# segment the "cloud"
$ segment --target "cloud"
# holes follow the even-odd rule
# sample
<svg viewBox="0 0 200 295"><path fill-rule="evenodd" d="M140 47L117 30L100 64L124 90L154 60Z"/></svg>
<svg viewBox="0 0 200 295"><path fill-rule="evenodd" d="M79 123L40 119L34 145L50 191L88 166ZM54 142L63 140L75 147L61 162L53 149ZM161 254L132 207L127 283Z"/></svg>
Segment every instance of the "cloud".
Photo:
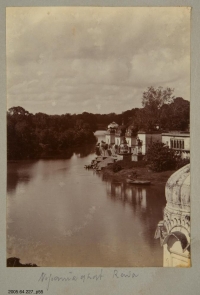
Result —
<svg viewBox="0 0 200 295"><path fill-rule="evenodd" d="M126 8L52 7L18 8L7 8L7 86L8 108L19 104L31 112L63 113L67 112L78 113L83 111L107 113L124 111L132 108L141 106L141 97L144 90L151 85L175 88L175 95L190 100L190 16L188 8Z"/></svg>

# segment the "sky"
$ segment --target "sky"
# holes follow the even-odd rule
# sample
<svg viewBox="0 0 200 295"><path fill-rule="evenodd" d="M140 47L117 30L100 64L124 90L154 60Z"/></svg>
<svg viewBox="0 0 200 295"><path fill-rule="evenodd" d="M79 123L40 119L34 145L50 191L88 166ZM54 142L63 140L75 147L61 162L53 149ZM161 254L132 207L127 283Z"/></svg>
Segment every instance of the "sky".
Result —
<svg viewBox="0 0 200 295"><path fill-rule="evenodd" d="M145 7L141 8L135 7L120 8L110 7L9 7L6 11L7 98L7 107L21 106L31 113L41 112L51 114L80 113L84 112L99 113L119 113L137 107L141 107L142 95L150 86L167 88L166 87L174 88L174 96L190 100L190 9L185 7Z"/></svg>

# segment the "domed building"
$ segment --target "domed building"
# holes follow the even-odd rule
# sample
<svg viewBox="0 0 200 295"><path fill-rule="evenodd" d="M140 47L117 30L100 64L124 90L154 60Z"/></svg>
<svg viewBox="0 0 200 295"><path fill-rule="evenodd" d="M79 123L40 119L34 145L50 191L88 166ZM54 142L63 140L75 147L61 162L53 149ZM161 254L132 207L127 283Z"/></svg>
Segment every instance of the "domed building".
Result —
<svg viewBox="0 0 200 295"><path fill-rule="evenodd" d="M117 123L113 122L109 124L108 127L109 130L116 130L119 126Z"/></svg>
<svg viewBox="0 0 200 295"><path fill-rule="evenodd" d="M164 212L164 216L163 221L159 222L155 235L155 238L160 238L161 245L163 248L163 266L168 267L190 267L190 239L191 241L190 232L190 163L177 171L169 178L166 184L165 191L166 199L167 203Z"/></svg>
<svg viewBox="0 0 200 295"><path fill-rule="evenodd" d="M115 144L119 146L121 144L122 140L124 137L126 132L126 128L124 124L122 122L122 125L117 128L115 134Z"/></svg>
<svg viewBox="0 0 200 295"><path fill-rule="evenodd" d="M113 122L112 123L108 125L108 128L106 132L106 143L109 145L111 145L115 143L115 135L116 131L119 126L117 123Z"/></svg>

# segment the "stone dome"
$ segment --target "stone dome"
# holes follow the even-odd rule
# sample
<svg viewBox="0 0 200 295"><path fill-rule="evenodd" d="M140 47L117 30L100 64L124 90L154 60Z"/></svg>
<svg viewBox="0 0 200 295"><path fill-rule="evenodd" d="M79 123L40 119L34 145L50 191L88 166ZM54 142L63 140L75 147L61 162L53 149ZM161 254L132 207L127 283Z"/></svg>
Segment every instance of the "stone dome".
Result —
<svg viewBox="0 0 200 295"><path fill-rule="evenodd" d="M164 209L163 220L158 223L157 229L155 234L155 238L160 238L161 246L163 246L163 266L170 267L190 267L190 243L191 239L190 230L190 163L177 171L169 178L166 184L165 191L166 199L167 203Z"/></svg>
<svg viewBox="0 0 200 295"><path fill-rule="evenodd" d="M184 211L185 212L190 212L190 164L188 164L177 171L173 174L171 176L168 180L166 184L165 191L166 199L167 203L166 207L167 209Z"/></svg>
<svg viewBox="0 0 200 295"><path fill-rule="evenodd" d="M117 123L113 122L108 125L108 129L112 128L113 129L117 129L119 126Z"/></svg>

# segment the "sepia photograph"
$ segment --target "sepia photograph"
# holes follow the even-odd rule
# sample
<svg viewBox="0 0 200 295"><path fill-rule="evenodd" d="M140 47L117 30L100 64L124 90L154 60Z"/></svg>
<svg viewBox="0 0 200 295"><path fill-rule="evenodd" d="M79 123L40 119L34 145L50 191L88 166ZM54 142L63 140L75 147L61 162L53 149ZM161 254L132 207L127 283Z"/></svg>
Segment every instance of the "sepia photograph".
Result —
<svg viewBox="0 0 200 295"><path fill-rule="evenodd" d="M85 7L6 7L6 16L7 158L6 237L7 267L177 267L186 268L191 266L190 191L190 33L191 7Z"/></svg>

